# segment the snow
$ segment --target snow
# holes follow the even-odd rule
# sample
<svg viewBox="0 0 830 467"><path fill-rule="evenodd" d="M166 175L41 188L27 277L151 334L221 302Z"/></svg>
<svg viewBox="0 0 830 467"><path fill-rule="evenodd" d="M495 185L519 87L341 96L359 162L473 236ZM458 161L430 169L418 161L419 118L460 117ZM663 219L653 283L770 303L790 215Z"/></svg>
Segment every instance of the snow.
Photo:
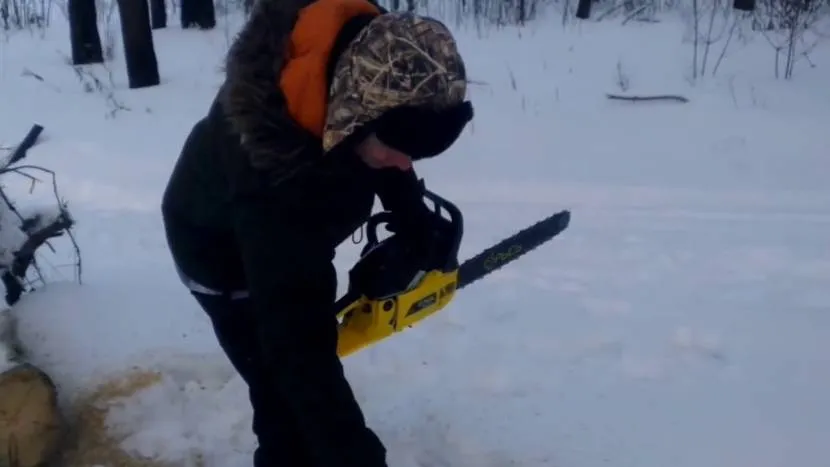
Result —
<svg viewBox="0 0 830 467"><path fill-rule="evenodd" d="M390 466L745 467L826 467L830 434L830 165L830 86L830 47L823 43L796 67L792 82L773 78L773 51L760 36L733 43L716 76L693 83L688 79L692 53L685 25L669 12L657 24L613 21L562 25L557 15L521 29L483 30L455 25L473 80L474 124L445 156L418 165L430 188L460 205L467 222L462 258L561 208L572 210L571 227L550 243L460 294L445 312L388 341L343 361L371 425L389 447ZM139 367L162 373L159 383L107 402L107 428L127 452L184 466L247 467L253 446L246 389L215 344L208 320L179 283L166 249L159 211L161 191L189 128L206 110L221 79L220 62L240 18L222 18L216 31L183 31L175 26L154 33L163 82L160 87L128 91L120 43L114 61L78 74L63 61L69 53L68 30L60 17L42 34L14 33L0 40L0 146L15 144L34 122L44 126L43 142L30 151L27 161L54 170L77 225L75 233L83 255L83 284L73 282L68 242L57 240L58 255L43 254L53 281L13 307L31 360L55 378L66 405L102 383ZM620 93L618 68L627 77L630 94L683 94L690 103L611 101L604 94ZM6 176L3 183L16 200L42 204L52 201L51 188L42 183L29 195L29 181ZM338 257L341 285L360 248L346 241ZM105 91L84 91L94 73ZM102 22L102 36L119 28ZM114 101L129 109L112 112Z"/></svg>

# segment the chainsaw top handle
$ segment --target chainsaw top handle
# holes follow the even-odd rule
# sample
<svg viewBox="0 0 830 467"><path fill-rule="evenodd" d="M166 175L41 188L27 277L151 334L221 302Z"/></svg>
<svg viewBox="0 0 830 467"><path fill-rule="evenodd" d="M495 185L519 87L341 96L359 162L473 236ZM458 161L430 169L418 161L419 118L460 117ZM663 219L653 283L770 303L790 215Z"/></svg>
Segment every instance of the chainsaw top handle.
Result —
<svg viewBox="0 0 830 467"><path fill-rule="evenodd" d="M452 273L459 268L458 253L463 233L463 218L460 210L454 204L442 197L423 188L422 194L435 205L432 210L426 202L429 213L424 219L418 219L425 224L416 227L422 231L417 234L427 236L416 241L426 244L413 247L407 233L389 229L393 234L387 238L379 239L379 228L383 223L393 227L395 216L402 214L385 211L372 215L367 221L367 242L358 261L349 272L349 286L346 294L337 301L335 305L338 314L363 296L371 300L384 299L409 290L419 282L424 273L439 271L443 273Z"/></svg>
<svg viewBox="0 0 830 467"><path fill-rule="evenodd" d="M426 230L435 235L434 240L440 243L441 255L446 261L442 264L433 266L445 272L451 271L458 268L458 254L463 233L463 216L459 208L448 200L425 188L422 195L432 202L434 207L431 211L430 225L424 226ZM380 243L378 232L379 227L383 224L390 224L394 222L395 213L384 211L372 215L366 222L367 242L364 252L368 251ZM449 218L442 217L445 210Z"/></svg>

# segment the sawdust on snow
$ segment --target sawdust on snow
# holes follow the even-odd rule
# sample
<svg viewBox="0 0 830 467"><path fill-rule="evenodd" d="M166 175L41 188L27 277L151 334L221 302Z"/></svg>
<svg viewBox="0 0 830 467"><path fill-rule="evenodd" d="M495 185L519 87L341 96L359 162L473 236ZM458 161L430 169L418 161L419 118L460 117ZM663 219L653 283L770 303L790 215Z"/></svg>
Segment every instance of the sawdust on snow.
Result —
<svg viewBox="0 0 830 467"><path fill-rule="evenodd" d="M90 392L78 398L68 410L69 426L69 436L67 447L62 454L60 465L67 467L178 467L180 466L153 459L138 458L123 450L120 446L121 440L108 431L106 421L109 408L126 398L161 381L162 374L156 371L141 369L135 369L125 375L108 380ZM197 458L192 465L198 466L202 464Z"/></svg>

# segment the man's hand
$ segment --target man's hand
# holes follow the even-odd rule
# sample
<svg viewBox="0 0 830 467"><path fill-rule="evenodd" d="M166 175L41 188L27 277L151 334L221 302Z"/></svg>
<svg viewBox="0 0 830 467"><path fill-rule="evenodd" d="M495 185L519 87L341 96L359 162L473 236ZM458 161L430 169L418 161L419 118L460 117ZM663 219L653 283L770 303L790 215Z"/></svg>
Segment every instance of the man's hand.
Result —
<svg viewBox="0 0 830 467"><path fill-rule="evenodd" d="M375 188L385 210L390 213L390 217L387 230L394 233L410 248L415 252L427 256L431 253L435 234L438 229L436 222L448 222L427 206L424 197L424 183L419 179L413 170L402 171L397 169L383 169L375 171Z"/></svg>

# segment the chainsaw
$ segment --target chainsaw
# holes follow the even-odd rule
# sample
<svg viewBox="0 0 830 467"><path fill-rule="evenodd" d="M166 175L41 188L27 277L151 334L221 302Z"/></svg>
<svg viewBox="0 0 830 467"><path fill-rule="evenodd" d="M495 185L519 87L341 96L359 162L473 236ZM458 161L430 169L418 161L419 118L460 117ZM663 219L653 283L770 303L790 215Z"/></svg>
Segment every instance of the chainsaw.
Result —
<svg viewBox="0 0 830 467"><path fill-rule="evenodd" d="M386 238L379 239L379 227L392 224L392 212L384 211L371 215L366 224L366 243L357 262L349 272L348 290L335 304L339 332L338 356L345 357L411 327L446 307L455 298L456 292L520 257L556 236L568 227L571 213L565 209L543 219L486 249L459 265L458 254L463 234L463 217L459 208L446 199L424 188L423 196L434 204L424 227L431 240L428 251L413 248L403 235L397 232Z"/></svg>

